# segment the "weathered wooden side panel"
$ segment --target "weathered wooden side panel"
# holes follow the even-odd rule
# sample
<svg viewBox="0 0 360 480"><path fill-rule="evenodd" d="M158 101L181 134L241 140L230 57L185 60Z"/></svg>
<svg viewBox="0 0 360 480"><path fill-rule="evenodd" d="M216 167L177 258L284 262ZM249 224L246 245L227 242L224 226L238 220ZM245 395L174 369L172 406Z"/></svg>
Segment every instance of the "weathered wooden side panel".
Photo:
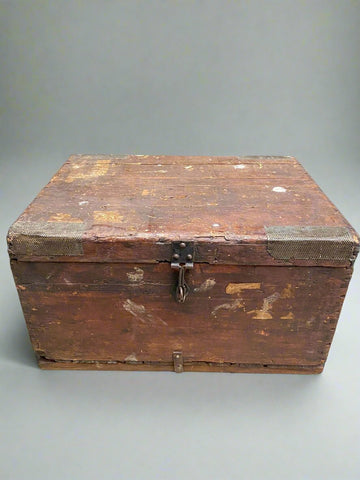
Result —
<svg viewBox="0 0 360 480"><path fill-rule="evenodd" d="M254 371L269 371L307 373L320 372L326 359L343 301L352 272L351 268L305 267L275 267L196 264L188 276L191 293L184 304L178 304L173 298L176 276L168 263L150 264L58 263L38 263L12 261L12 267L33 346L43 368L148 369L172 369L172 356L174 351L182 351L185 370Z"/></svg>

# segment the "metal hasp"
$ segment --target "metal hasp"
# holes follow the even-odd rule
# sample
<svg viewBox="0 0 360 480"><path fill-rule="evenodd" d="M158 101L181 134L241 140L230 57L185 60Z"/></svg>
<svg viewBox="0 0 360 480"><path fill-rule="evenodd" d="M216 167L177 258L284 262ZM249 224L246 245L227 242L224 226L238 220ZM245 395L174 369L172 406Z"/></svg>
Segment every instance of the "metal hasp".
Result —
<svg viewBox="0 0 360 480"><path fill-rule="evenodd" d="M176 351L172 353L174 354L173 355L174 371L177 373L181 373L184 371L183 364L183 357L182 352L178 351Z"/></svg>
<svg viewBox="0 0 360 480"><path fill-rule="evenodd" d="M194 262L194 242L185 242L181 241L179 242L173 242L172 247L172 253L171 268L179 271L178 282L176 290L175 298L179 303L183 303L189 293L190 289L185 280L185 274L186 270L193 268Z"/></svg>

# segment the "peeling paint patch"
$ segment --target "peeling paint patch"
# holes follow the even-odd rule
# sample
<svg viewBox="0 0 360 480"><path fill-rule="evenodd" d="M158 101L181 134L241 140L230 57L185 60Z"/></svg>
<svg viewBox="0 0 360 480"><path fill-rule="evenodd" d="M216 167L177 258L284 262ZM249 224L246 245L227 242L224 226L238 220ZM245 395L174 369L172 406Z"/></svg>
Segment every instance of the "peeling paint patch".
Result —
<svg viewBox="0 0 360 480"><path fill-rule="evenodd" d="M294 315L293 312L289 312L287 315L279 317L282 319L285 320L292 320L294 319Z"/></svg>
<svg viewBox="0 0 360 480"><path fill-rule="evenodd" d="M59 213L52 215L48 220L48 222L59 222L78 223L83 223L81 219L72 217L71 214L65 213Z"/></svg>
<svg viewBox="0 0 360 480"><path fill-rule="evenodd" d="M278 193L284 193L288 190L286 188L279 186L275 187L271 190Z"/></svg>
<svg viewBox="0 0 360 480"><path fill-rule="evenodd" d="M141 268L138 267L134 267L134 271L132 272L127 272L126 274L128 278L131 283L139 283L143 280L144 272Z"/></svg>
<svg viewBox="0 0 360 480"><path fill-rule="evenodd" d="M254 332L259 335L266 336L266 337L270 335L271 334L267 331L262 329L260 330L255 330Z"/></svg>
<svg viewBox="0 0 360 480"><path fill-rule="evenodd" d="M235 311L241 308L244 308L244 306L242 302L242 299L237 299L232 302L226 303L216 306L212 312L211 313L212 316L216 317L219 310L222 310Z"/></svg>
<svg viewBox="0 0 360 480"><path fill-rule="evenodd" d="M135 353L136 352L133 352L125 358L125 361L128 362L136 362L138 361L136 356Z"/></svg>
<svg viewBox="0 0 360 480"><path fill-rule="evenodd" d="M144 305L137 304L129 299L127 299L123 304L123 308L136 318L142 322L143 324L150 323L154 325L158 324L167 325L165 321L160 318L153 315L147 312Z"/></svg>
<svg viewBox="0 0 360 480"><path fill-rule="evenodd" d="M124 309L130 313L135 317L139 319L142 323L146 323L145 319L143 318L146 314L146 310L144 306L142 305L137 304L129 299L127 299L124 303L123 305Z"/></svg>
<svg viewBox="0 0 360 480"><path fill-rule="evenodd" d="M271 319L273 318L270 312L274 303L275 302L281 297L280 293L276 292L275 293L264 299L262 308L258 310L251 311L247 312L250 313L248 314L255 313L254 317L251 318L255 319L259 319L263 320L267 319Z"/></svg>
<svg viewBox="0 0 360 480"><path fill-rule="evenodd" d="M121 223L124 217L117 212L115 211L94 211L93 216L95 222L100 223Z"/></svg>
<svg viewBox="0 0 360 480"><path fill-rule="evenodd" d="M77 171L72 171L65 180L65 182L70 183L77 179L85 179L94 178L105 175L108 171L111 162L110 158L105 160L97 160L94 166L90 169L86 168L86 170L81 168L80 166L77 166Z"/></svg>
<svg viewBox="0 0 360 480"><path fill-rule="evenodd" d="M201 287L194 288L194 291L197 292L203 292L207 291L211 289L215 286L216 282L215 279L211 278L207 278L200 286Z"/></svg>
<svg viewBox="0 0 360 480"><path fill-rule="evenodd" d="M232 295L235 294L240 293L244 290L255 289L260 289L262 284L258 283L229 283L226 287L226 294Z"/></svg>
<svg viewBox="0 0 360 480"><path fill-rule="evenodd" d="M287 284L287 285L283 290L281 294L281 298L294 298L295 296L295 292L293 287L291 284Z"/></svg>

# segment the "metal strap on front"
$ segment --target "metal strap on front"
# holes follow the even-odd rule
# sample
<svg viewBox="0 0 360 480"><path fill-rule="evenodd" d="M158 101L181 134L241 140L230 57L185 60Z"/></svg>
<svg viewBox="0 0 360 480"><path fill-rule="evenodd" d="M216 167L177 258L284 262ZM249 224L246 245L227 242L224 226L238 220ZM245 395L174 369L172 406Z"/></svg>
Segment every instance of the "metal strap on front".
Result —
<svg viewBox="0 0 360 480"><path fill-rule="evenodd" d="M181 303L185 302L186 298L191 290L185 280L185 276L186 270L193 268L194 250L194 244L191 242L173 242L173 251L172 255L171 268L179 271L178 277L178 281L176 289L175 296L177 302Z"/></svg>

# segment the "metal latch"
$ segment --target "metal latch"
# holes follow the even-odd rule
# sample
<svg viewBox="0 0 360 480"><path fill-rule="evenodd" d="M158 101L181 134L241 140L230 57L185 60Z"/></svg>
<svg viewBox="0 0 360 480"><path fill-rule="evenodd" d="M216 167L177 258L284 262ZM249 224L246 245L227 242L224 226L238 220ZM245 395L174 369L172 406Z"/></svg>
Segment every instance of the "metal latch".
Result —
<svg viewBox="0 0 360 480"><path fill-rule="evenodd" d="M183 357L182 352L178 351L176 351L172 353L174 354L173 355L174 371L177 373L181 373L184 371L183 362Z"/></svg>
<svg viewBox="0 0 360 480"><path fill-rule="evenodd" d="M194 254L194 242L182 242L173 242L171 268L179 271L178 281L175 298L178 302L183 303L189 293L190 289L185 280L185 276L186 270L193 268Z"/></svg>

